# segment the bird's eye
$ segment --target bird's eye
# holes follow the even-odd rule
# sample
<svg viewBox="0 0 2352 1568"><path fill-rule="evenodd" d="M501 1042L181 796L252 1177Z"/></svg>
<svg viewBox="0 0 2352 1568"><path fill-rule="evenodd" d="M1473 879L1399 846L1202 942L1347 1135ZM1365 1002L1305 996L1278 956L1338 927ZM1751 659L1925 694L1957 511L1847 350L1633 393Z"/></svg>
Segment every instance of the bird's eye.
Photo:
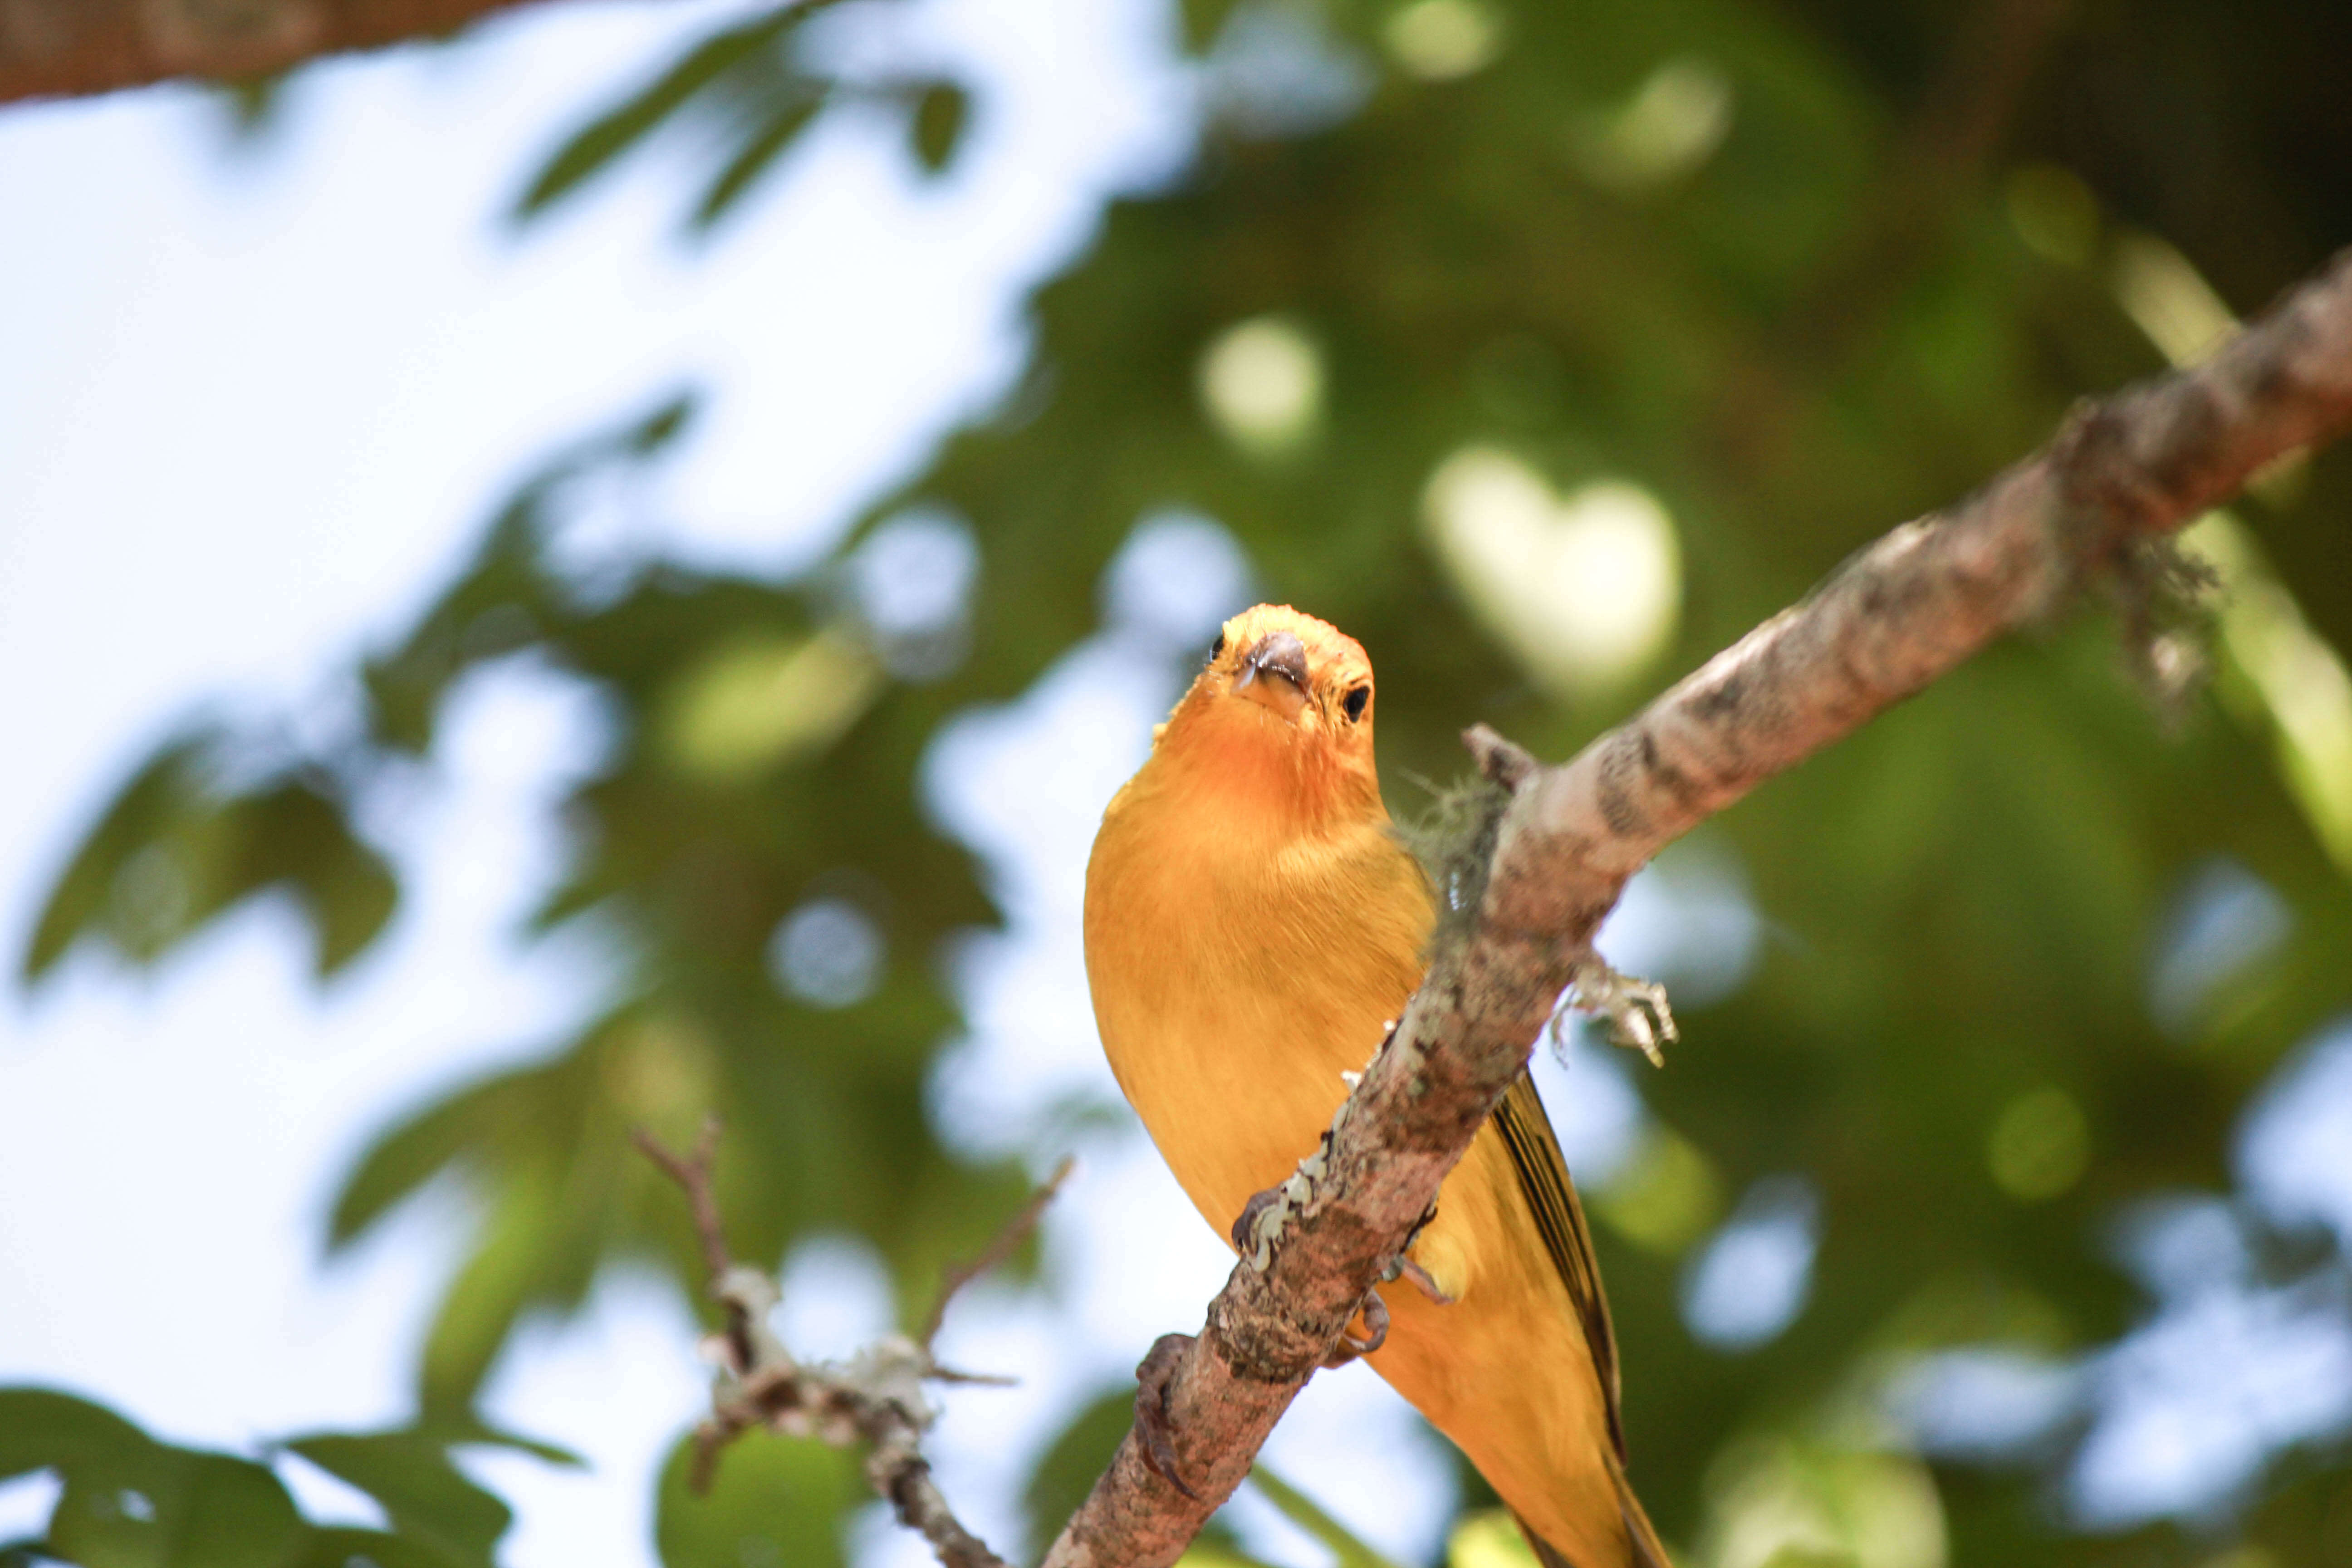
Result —
<svg viewBox="0 0 2352 1568"><path fill-rule="evenodd" d="M1360 720L1371 695L1371 688L1368 685L1358 685L1348 691L1342 699L1342 708L1349 721L1353 722Z"/></svg>
<svg viewBox="0 0 2352 1568"><path fill-rule="evenodd" d="M1226 647L1226 637L1222 629L1215 639L1210 651L1209 659L1213 661L1221 656Z"/></svg>

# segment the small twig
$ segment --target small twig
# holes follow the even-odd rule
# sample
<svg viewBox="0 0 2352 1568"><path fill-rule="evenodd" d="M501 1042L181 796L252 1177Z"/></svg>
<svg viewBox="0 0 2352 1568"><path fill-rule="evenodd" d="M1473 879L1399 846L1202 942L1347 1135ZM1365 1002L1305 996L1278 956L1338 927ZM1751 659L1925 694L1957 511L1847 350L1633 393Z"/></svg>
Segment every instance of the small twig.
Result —
<svg viewBox="0 0 2352 1568"><path fill-rule="evenodd" d="M739 1374L749 1370L758 1359L752 1339L752 1321L724 1289L735 1267L726 1242L715 1190L715 1163L722 1124L716 1114L707 1117L693 1153L684 1158L669 1150L643 1127L633 1128L632 1139L638 1149L685 1191L698 1237L710 1292L728 1308L727 1337Z"/></svg>
<svg viewBox="0 0 2352 1568"><path fill-rule="evenodd" d="M677 1156L643 1127L633 1129L632 1137L636 1146L687 1193L699 1237L705 1264L713 1288L733 1264L724 1237L714 1189L715 1157L721 1129L719 1119L714 1115L707 1117L694 1152L688 1157Z"/></svg>
<svg viewBox="0 0 2352 1568"><path fill-rule="evenodd" d="M780 1297L772 1279L734 1261L726 1244L713 1179L719 1127L715 1117L707 1122L693 1155L680 1157L640 1128L632 1134L636 1146L685 1192L694 1216L711 1291L727 1314L727 1331L705 1342L719 1366L710 1415L696 1428L689 1487L697 1495L707 1492L724 1447L755 1427L842 1446L866 1444L866 1473L874 1490L890 1503L901 1523L923 1534L943 1568L1007 1568L1006 1564L957 1519L933 1478L919 1444L939 1414L923 1393L926 1382L985 1383L1003 1381L941 1368L932 1358L929 1343L955 1289L1002 1259L1028 1230L1069 1172L1067 1160L974 1262L951 1272L920 1342L892 1333L838 1366L798 1363L766 1323Z"/></svg>
<svg viewBox="0 0 2352 1568"><path fill-rule="evenodd" d="M917 1337L918 1343L929 1353L952 1300L966 1285L1002 1264L1033 1228L1075 1168L1075 1157L1066 1156L1021 1209L1004 1224L987 1246L974 1258L947 1270L939 1293ZM1001 1381L956 1373L949 1381L992 1382Z"/></svg>

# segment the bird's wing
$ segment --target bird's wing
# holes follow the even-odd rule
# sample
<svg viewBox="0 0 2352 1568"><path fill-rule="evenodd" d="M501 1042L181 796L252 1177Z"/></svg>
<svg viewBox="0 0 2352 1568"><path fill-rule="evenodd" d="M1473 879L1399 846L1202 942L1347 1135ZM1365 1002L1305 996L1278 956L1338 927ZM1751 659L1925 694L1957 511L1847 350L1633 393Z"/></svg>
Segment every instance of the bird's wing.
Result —
<svg viewBox="0 0 2352 1568"><path fill-rule="evenodd" d="M1524 1068L1496 1110L1493 1120L1503 1137L1523 1193L1549 1255L1568 1291L1582 1330L1603 1394L1612 1443L1621 1462L1624 1456L1616 1346L1586 1220L1559 1148L1530 1074Z"/></svg>
<svg viewBox="0 0 2352 1568"><path fill-rule="evenodd" d="M1635 1568L1670 1568L1668 1557L1624 1473L1625 1449L1620 1409L1621 1389L1613 1331L1585 1217L1555 1136L1530 1074L1524 1068L1494 1113L1524 1194L1551 1258L1570 1297L1602 1390L1612 1450L1606 1458ZM1521 1523L1522 1530L1543 1568L1578 1568L1563 1554Z"/></svg>

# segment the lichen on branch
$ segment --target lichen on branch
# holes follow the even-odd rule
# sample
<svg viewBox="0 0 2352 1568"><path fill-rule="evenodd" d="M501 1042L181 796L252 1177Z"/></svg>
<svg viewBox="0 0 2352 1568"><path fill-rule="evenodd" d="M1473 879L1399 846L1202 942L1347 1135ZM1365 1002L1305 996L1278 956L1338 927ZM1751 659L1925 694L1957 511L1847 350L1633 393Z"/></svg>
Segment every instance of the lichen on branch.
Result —
<svg viewBox="0 0 2352 1568"><path fill-rule="evenodd" d="M754 1428L866 1449L865 1470L874 1491L890 1504L901 1523L923 1535L944 1568L1008 1568L1004 1563L957 1518L932 1476L921 1442L940 1413L926 1392L929 1384L999 1384L1006 1380L957 1371L937 1362L931 1346L951 1301L963 1286L1004 1260L1037 1221L1073 1168L1066 1159L976 1258L950 1271L919 1336L887 1335L840 1363L800 1363L767 1324L780 1297L776 1283L767 1274L732 1260L712 1178L720 1128L713 1118L691 1155L679 1155L640 1129L634 1137L642 1152L682 1188L690 1205L712 1294L724 1310L724 1327L706 1342L705 1352L718 1368L710 1415L697 1427L690 1489L707 1491L723 1449Z"/></svg>

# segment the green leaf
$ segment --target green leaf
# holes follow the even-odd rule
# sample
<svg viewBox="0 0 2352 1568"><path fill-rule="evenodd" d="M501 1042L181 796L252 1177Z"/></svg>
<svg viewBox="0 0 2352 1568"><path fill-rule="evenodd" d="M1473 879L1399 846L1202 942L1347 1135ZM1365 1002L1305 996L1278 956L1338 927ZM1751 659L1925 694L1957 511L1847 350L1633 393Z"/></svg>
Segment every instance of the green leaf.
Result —
<svg viewBox="0 0 2352 1568"><path fill-rule="evenodd" d="M0 1479L42 1468L55 1470L64 1485L44 1539L21 1549L93 1568L344 1568L362 1561L383 1568L491 1568L493 1546L511 1519L507 1505L457 1471L446 1452L453 1442L495 1442L570 1459L570 1456L497 1431L467 1415L429 1429L368 1434L318 1434L291 1440L282 1447L376 1498L393 1524L390 1531L317 1528L303 1521L277 1475L263 1462L161 1444L121 1417L87 1400L45 1389L0 1388Z"/></svg>
<svg viewBox="0 0 2352 1568"><path fill-rule="evenodd" d="M385 928L397 902L397 884L388 862L352 833L341 804L307 779L294 779L230 807L241 855L231 882L221 890L222 906L275 886L292 889L315 934L314 968L323 980L357 957Z"/></svg>
<svg viewBox="0 0 2352 1568"><path fill-rule="evenodd" d="M1037 1460L1022 1498L1033 1544L1042 1549L1075 1513L1109 1464L1134 1419L1134 1394L1131 1386L1110 1391L1081 1408Z"/></svg>
<svg viewBox="0 0 2352 1568"><path fill-rule="evenodd" d="M666 1568L844 1568L845 1514L873 1496L864 1484L858 1455L813 1439L779 1437L754 1431L729 1446L721 1455L709 1493L697 1497L688 1488L694 1447L690 1436L675 1447L660 1477L656 1527L656 1548Z"/></svg>
<svg viewBox="0 0 2352 1568"><path fill-rule="evenodd" d="M99 935L128 960L152 963L219 915L262 891L291 891L315 935L315 968L322 979L352 961L383 930L397 901L397 885L388 863L352 831L341 802L322 775L281 776L240 795L218 794L213 778L231 740L217 730L204 729L165 746L124 788L83 844L51 894L23 961L26 980L37 980L82 936Z"/></svg>
<svg viewBox="0 0 2352 1568"><path fill-rule="evenodd" d="M343 1182L330 1215L328 1247L331 1252L347 1245L464 1156L495 1142L500 1131L516 1126L515 1119L544 1111L550 1088L540 1069L526 1069L463 1087L380 1134Z"/></svg>
<svg viewBox="0 0 2352 1568"><path fill-rule="evenodd" d="M64 1470L65 1486L51 1519L45 1548L86 1568L278 1568L299 1549L307 1529L284 1487L265 1466L223 1455L157 1447L146 1462L123 1471L102 1466Z"/></svg>
<svg viewBox="0 0 2352 1568"><path fill-rule="evenodd" d="M302 1539L295 1555L288 1560L283 1568L460 1568L461 1560L456 1562L425 1542L385 1531L352 1527L312 1528Z"/></svg>
<svg viewBox="0 0 2352 1568"><path fill-rule="evenodd" d="M164 838L200 792L197 778L201 761L220 742L220 731L204 726L163 745L121 789L75 853L44 906L20 965L23 978L29 983L44 976L80 936L95 932L114 933L125 919L123 881L126 870L141 851ZM163 921L175 918L169 909L155 911Z"/></svg>
<svg viewBox="0 0 2352 1568"><path fill-rule="evenodd" d="M360 675L370 700L370 739L383 751L419 756L431 749L440 703L455 681L480 664L558 636L570 627L566 586L543 561L547 534L561 522L562 499L578 482L623 466L658 458L689 429L699 406L699 395L690 388L671 393L646 411L566 446L528 476L492 517L475 559L398 645L364 661Z"/></svg>
<svg viewBox="0 0 2352 1568"><path fill-rule="evenodd" d="M510 1328L531 1304L551 1295L551 1276L564 1265L583 1290L593 1258L576 1254L577 1230L559 1223L557 1182L553 1173L536 1166L510 1173L495 1196L492 1211L474 1252L451 1284L429 1331L418 1372L420 1409L434 1418L471 1405Z"/></svg>
<svg viewBox="0 0 2352 1568"><path fill-rule="evenodd" d="M108 1409L73 1395L42 1388L0 1387L0 1480L42 1468L76 1469L106 1468L127 1474L153 1462L156 1445L138 1427Z"/></svg>
<svg viewBox="0 0 2352 1568"><path fill-rule="evenodd" d="M658 455L688 429L699 407L700 396L690 389L674 393L635 420L624 425L614 442L619 451L642 459Z"/></svg>
<svg viewBox="0 0 2352 1568"><path fill-rule="evenodd" d="M218 82L213 94L226 111L231 133L237 142L251 149L282 129L287 104L289 71L282 70Z"/></svg>
<svg viewBox="0 0 2352 1568"><path fill-rule="evenodd" d="M433 1549L453 1564L492 1565L494 1546L511 1522L511 1512L500 1500L466 1477L451 1461L446 1444L420 1433L390 1432L373 1434L320 1434L289 1440L284 1447L375 1498L400 1535Z"/></svg>
<svg viewBox="0 0 2352 1568"><path fill-rule="evenodd" d="M589 1461L578 1452L538 1437L515 1433L484 1421L471 1410L448 1416L421 1422L415 1430L438 1443L504 1448L529 1455L554 1467L575 1469L586 1469Z"/></svg>
<svg viewBox="0 0 2352 1568"><path fill-rule="evenodd" d="M1181 0L1180 9L1183 46L1189 53L1198 54L1206 50L1216 38L1240 0Z"/></svg>
<svg viewBox="0 0 2352 1568"><path fill-rule="evenodd" d="M824 106L826 99L822 89L813 89L804 97L786 102L761 121L706 190L690 217L691 227L709 230L732 210L799 137Z"/></svg>
<svg viewBox="0 0 2352 1568"><path fill-rule="evenodd" d="M969 93L956 83L941 80L927 84L917 100L909 126L913 149L924 170L934 175L941 174L951 161L967 129L971 108Z"/></svg>
<svg viewBox="0 0 2352 1568"><path fill-rule="evenodd" d="M772 47L803 18L810 7L788 3L761 17L723 28L698 44L644 87L583 125L551 156L517 203L513 216L527 220L567 196L635 147L724 76Z"/></svg>
<svg viewBox="0 0 2352 1568"><path fill-rule="evenodd" d="M1360 1539L1309 1498L1283 1480L1261 1462L1252 1467L1251 1482L1278 1510L1335 1553L1338 1568L1396 1568L1395 1564Z"/></svg>
<svg viewBox="0 0 2352 1568"><path fill-rule="evenodd" d="M193 1568L272 1568L289 1554L307 1530L286 1488L265 1465L221 1455L200 1454L191 1459L183 1494L183 1510L166 1562Z"/></svg>

